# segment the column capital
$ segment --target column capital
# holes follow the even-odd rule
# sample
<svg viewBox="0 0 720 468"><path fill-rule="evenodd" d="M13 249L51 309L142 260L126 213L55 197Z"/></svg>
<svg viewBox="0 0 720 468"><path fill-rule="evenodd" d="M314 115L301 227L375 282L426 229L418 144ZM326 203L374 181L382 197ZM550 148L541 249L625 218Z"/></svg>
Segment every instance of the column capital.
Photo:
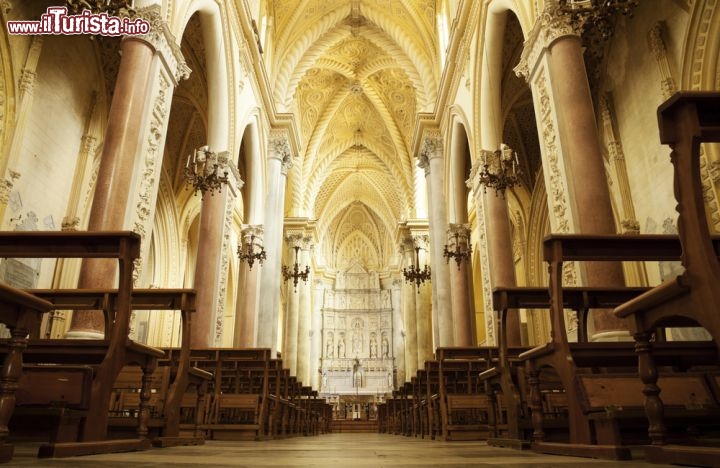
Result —
<svg viewBox="0 0 720 468"><path fill-rule="evenodd" d="M271 131L269 141L269 158L279 160L282 165L281 171L285 176L293 164L293 160L287 134L283 131Z"/></svg>
<svg viewBox="0 0 720 468"><path fill-rule="evenodd" d="M243 225L241 232L241 236L244 243L249 243L252 236L254 236L256 242L263 243L264 229L263 225Z"/></svg>
<svg viewBox="0 0 720 468"><path fill-rule="evenodd" d="M191 71L186 62L179 46L167 23L163 18L160 5L153 4L146 7L140 8L137 12L138 16L150 23L150 32L143 36L125 36L122 40L136 40L143 41L155 50L159 55L169 74L174 79L174 85L176 85L182 80L189 78Z"/></svg>
<svg viewBox="0 0 720 468"><path fill-rule="evenodd" d="M453 235L456 233L462 238L469 238L471 232L471 228L469 223L449 223L447 231L448 235Z"/></svg>
<svg viewBox="0 0 720 468"><path fill-rule="evenodd" d="M561 10L557 0L546 1L545 8L538 18L526 41L524 42L523 49L519 63L514 69L517 76L530 81L534 69L543 50L547 49L557 40L561 38L570 36L579 39L581 34L580 25L572 21L572 18L570 14Z"/></svg>

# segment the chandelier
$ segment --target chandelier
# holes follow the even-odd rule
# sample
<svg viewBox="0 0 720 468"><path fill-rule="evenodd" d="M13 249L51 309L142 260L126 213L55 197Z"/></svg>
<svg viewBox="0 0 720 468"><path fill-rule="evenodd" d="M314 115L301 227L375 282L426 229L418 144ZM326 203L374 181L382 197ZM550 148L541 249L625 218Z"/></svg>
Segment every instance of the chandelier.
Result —
<svg viewBox="0 0 720 468"><path fill-rule="evenodd" d="M227 166L229 152L216 153L211 151L208 146L204 146L195 150L192 154L188 156L184 173L187 184L192 187L196 195L199 190L204 195L209 191L212 197L215 191L220 192L223 185L229 182L228 176L229 170Z"/></svg>
<svg viewBox="0 0 720 468"><path fill-rule="evenodd" d="M294 255L295 259L294 264L292 270L286 265L282 265L282 274L286 283L291 277L293 280L294 291L297 292L297 284L301 278L306 284L307 282L310 270L310 266L306 266L304 271L300 271L300 268L297 260L298 254L300 248L297 244L292 248L294 248Z"/></svg>
<svg viewBox="0 0 720 468"><path fill-rule="evenodd" d="M482 151L483 163L483 167L479 174L479 182L483 187L483 192L490 188L495 190L496 196L500 193L504 196L505 190L514 186L518 183L521 172L518 167L518 155L508 146L502 143L499 149L493 152L487 151Z"/></svg>
<svg viewBox="0 0 720 468"><path fill-rule="evenodd" d="M134 0L66 0L69 14L77 15L81 14L83 10L88 10L95 15L105 13L109 16L126 16L133 17L137 13L134 9Z"/></svg>
<svg viewBox="0 0 720 468"><path fill-rule="evenodd" d="M246 260L251 270L256 259L262 267L263 260L266 260L266 252L260 241L256 242L256 236L251 233L249 241L241 246L238 246L237 252L238 256L241 261ZM256 249L257 246L259 250Z"/></svg>
<svg viewBox="0 0 720 468"><path fill-rule="evenodd" d="M598 33L599 37L603 40L607 40L612 34L614 30L614 23L612 20L617 13L624 15L630 15L632 11L638 4L638 0L559 0L558 5L561 12L570 15L572 19L576 24L580 24L583 31L592 29Z"/></svg>
<svg viewBox="0 0 720 468"><path fill-rule="evenodd" d="M458 271L460 269L460 265L463 259L469 259L472 253L472 247L469 241L468 236L469 229L463 225L451 224L448 230L448 242L444 247L443 255L446 259L446 262L449 263L450 259L454 258L457 264Z"/></svg>
<svg viewBox="0 0 720 468"><path fill-rule="evenodd" d="M419 264L419 253L420 247L418 246L414 246L415 254L415 263L408 268L403 268L403 274L407 283L415 283L416 288L426 281L430 280L431 276L431 272L430 267L426 264L423 270L420 269ZM419 289L417 291L419 294Z"/></svg>

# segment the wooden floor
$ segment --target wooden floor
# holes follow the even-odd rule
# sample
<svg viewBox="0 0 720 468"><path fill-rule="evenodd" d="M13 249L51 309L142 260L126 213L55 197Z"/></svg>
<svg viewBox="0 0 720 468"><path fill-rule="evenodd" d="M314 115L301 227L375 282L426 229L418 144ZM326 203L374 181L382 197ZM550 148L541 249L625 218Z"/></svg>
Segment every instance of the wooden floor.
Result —
<svg viewBox="0 0 720 468"><path fill-rule="evenodd" d="M483 443L473 442L448 442L432 441L385 434L328 434L315 437L301 437L277 441L255 442L207 442L205 446L158 449L143 452L79 457L64 459L36 459L36 447L25 444L17 446L14 461L3 466L81 467L141 468L165 466L250 467L478 467L488 466L509 468L518 467L547 468L572 467L617 467L628 468L665 466L647 464L639 460L620 462L535 454L530 452L490 447Z"/></svg>

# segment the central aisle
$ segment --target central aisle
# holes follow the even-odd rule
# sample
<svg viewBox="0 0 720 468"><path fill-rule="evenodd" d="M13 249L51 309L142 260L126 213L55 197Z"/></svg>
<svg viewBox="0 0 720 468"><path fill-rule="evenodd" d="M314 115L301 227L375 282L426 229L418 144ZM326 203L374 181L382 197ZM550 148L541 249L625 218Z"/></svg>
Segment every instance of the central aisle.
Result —
<svg viewBox="0 0 720 468"><path fill-rule="evenodd" d="M208 441L205 446L158 449L142 452L92 456L50 460L38 460L35 456L37 446L17 445L14 461L4 466L87 467L132 468L186 466L228 467L468 467L527 467L540 468L579 467L587 465L594 467L660 467L665 465L652 465L637 461L619 462L545 455L491 447L479 442L448 442L432 441L385 434L329 434L313 437L299 437L290 439L258 442L224 442Z"/></svg>

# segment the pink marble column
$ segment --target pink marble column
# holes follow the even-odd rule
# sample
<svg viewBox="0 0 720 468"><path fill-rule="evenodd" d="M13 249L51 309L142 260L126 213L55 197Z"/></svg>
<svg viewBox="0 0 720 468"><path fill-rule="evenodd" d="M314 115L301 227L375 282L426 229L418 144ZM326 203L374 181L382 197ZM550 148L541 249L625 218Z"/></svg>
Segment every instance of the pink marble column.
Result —
<svg viewBox="0 0 720 468"><path fill-rule="evenodd" d="M449 268L451 295L451 304L454 333L454 346L473 346L477 344L474 322L474 313L471 304L468 269L470 258L461 258L459 264L455 258L449 258ZM470 233L469 224L450 224L447 233L448 250L455 253L455 233L459 234L457 244L466 250L469 245Z"/></svg>
<svg viewBox="0 0 720 468"><path fill-rule="evenodd" d="M549 56L550 73L554 75L553 82L558 84L553 89L560 130L563 135L565 160L569 186L575 200L577 225L580 233L597 234L616 234L616 230L598 133L593 104L583 59L583 49L579 36L563 36L551 45ZM592 286L624 286L624 277L621 264L616 262L591 262L585 264L586 282ZM597 311L594 315L595 333L625 329L624 324L609 311Z"/></svg>
<svg viewBox="0 0 720 468"><path fill-rule="evenodd" d="M512 244L511 225L508 212L506 200L492 191L485 194L485 205L488 218L487 226L488 244L493 287L511 287L516 285L516 280ZM516 311L511 311L508 315L506 325L505 335L509 346L521 346L520 316Z"/></svg>
<svg viewBox="0 0 720 468"><path fill-rule="evenodd" d="M199 241L195 269L194 287L197 291L196 302L196 311L193 321L193 332L191 338L191 346L200 348L213 345L214 323L214 312L217 308L215 292L219 281L220 273L218 266L221 262L222 248L222 233L225 216L225 200L228 188L223 186L222 193L213 195L206 194L202 201L199 231Z"/></svg>
<svg viewBox="0 0 720 468"><path fill-rule="evenodd" d="M235 347L255 347L257 324L257 318L260 296L259 291L260 263L255 259L252 269L246 261L241 261L236 306L236 317L234 343ZM242 232L243 246L250 242L251 235L255 236L254 242L256 246L263 245L263 230L261 226L256 225L246 227ZM256 251L260 250L256 247Z"/></svg>
<svg viewBox="0 0 720 468"><path fill-rule="evenodd" d="M89 218L88 231L105 231L126 229L125 221L136 159L142 157L138 150L141 146L142 120L137 117L143 115L148 99L151 67L155 50L149 43L139 38L127 37L121 43L122 57L109 113L108 124ZM108 288L117 287L116 280L117 261L98 259L89 259L82 262L78 288ZM102 313L94 311L77 311L73 315L68 337L102 338L104 326Z"/></svg>

